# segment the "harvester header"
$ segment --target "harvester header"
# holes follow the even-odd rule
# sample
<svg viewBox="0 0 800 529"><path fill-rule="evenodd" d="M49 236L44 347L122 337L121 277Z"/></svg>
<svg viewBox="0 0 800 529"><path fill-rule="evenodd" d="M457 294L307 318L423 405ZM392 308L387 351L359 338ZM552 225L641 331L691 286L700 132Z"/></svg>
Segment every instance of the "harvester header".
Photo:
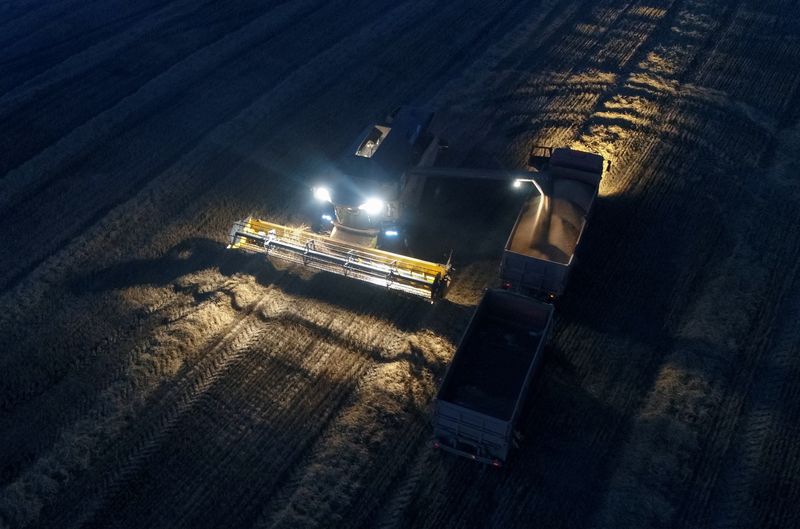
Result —
<svg viewBox="0 0 800 529"><path fill-rule="evenodd" d="M230 233L229 248L273 256L281 260L304 265L313 268L360 280L365 282L433 300L443 297L450 282L451 265L440 264L344 242L300 228L292 228L250 217L235 223Z"/></svg>

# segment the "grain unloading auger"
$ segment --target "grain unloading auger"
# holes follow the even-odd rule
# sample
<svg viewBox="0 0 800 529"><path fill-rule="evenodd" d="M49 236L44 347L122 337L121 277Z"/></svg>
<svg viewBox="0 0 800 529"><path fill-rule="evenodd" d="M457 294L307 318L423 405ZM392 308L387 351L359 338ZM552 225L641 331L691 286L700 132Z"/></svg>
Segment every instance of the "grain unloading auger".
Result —
<svg viewBox="0 0 800 529"><path fill-rule="evenodd" d="M380 250L339 241L323 235L313 233L305 229L292 228L250 217L235 223L231 230L229 248L264 254L285 261L299 264L384 287L433 300L443 297L449 284L451 268L450 264L438 264Z"/></svg>

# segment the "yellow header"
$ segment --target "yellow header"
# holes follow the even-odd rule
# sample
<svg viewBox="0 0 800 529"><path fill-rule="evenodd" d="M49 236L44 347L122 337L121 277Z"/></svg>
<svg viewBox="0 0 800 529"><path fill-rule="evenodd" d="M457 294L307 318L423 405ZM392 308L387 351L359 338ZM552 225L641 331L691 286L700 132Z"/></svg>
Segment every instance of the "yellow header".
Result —
<svg viewBox="0 0 800 529"><path fill-rule="evenodd" d="M438 278L444 278L448 275L450 270L449 265L435 263L377 249L368 248L339 241L335 241L326 236L313 233L306 229L289 227L250 217L244 221L244 226L241 231L264 237L274 230L276 237L285 241L289 241L300 246L306 246L311 240L318 249L324 249L340 255L352 256L353 259L380 263L387 266L397 268L422 277L432 282ZM233 248L241 247L255 251L261 251L260 247L246 240L238 239L231 244Z"/></svg>

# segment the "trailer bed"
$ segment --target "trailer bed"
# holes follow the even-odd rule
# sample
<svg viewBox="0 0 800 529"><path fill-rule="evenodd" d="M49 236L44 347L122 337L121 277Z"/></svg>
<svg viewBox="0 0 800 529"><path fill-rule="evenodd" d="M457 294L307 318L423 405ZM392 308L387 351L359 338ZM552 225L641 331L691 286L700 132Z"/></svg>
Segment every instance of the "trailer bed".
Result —
<svg viewBox="0 0 800 529"><path fill-rule="evenodd" d="M568 264L574 255L586 217L590 210L597 187L588 183L555 177L552 182L549 196L534 195L524 205L509 238L507 249L516 253L561 264Z"/></svg>
<svg viewBox="0 0 800 529"><path fill-rule="evenodd" d="M461 364L455 372L441 398L450 402L499 419L506 420L510 419L533 356L545 329L503 319L495 315L491 315L483 320L461 352L462 358Z"/></svg>
<svg viewBox="0 0 800 529"><path fill-rule="evenodd" d="M525 203L510 234L504 251L501 272L502 280L516 290L528 294L541 293L551 297L559 295L563 292L570 269L597 194L602 175L603 159L599 156L563 149L555 149L547 179L543 181L542 194L535 194Z"/></svg>
<svg viewBox="0 0 800 529"><path fill-rule="evenodd" d="M540 363L545 343L552 323L553 307L524 296L503 290L488 290L477 308L451 363L436 399L434 418L434 430L437 446L445 450L486 463L497 464L506 460L512 441L514 425L519 416L530 382Z"/></svg>

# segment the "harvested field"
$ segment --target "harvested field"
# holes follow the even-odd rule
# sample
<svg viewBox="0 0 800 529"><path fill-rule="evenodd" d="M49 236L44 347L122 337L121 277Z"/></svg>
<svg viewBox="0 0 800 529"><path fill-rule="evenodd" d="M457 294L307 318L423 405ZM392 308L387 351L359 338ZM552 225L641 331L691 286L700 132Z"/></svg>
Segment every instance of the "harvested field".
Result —
<svg viewBox="0 0 800 529"><path fill-rule="evenodd" d="M800 148L800 4L789 0L362 1L22 1L0 5L0 303L0 528L429 527L780 528L800 526ZM501 471L447 457L430 449L429 405L483 288L490 285L523 198L493 181L429 183L412 249L434 259L454 249L455 281L447 299L433 306L334 276L275 265L224 249L230 223L251 213L284 223L305 222L302 177L325 166L369 122L402 103L438 108L450 148L442 162L467 167L522 167L532 143L591 149L611 160L567 293L557 304L555 332L523 417L523 445Z"/></svg>

